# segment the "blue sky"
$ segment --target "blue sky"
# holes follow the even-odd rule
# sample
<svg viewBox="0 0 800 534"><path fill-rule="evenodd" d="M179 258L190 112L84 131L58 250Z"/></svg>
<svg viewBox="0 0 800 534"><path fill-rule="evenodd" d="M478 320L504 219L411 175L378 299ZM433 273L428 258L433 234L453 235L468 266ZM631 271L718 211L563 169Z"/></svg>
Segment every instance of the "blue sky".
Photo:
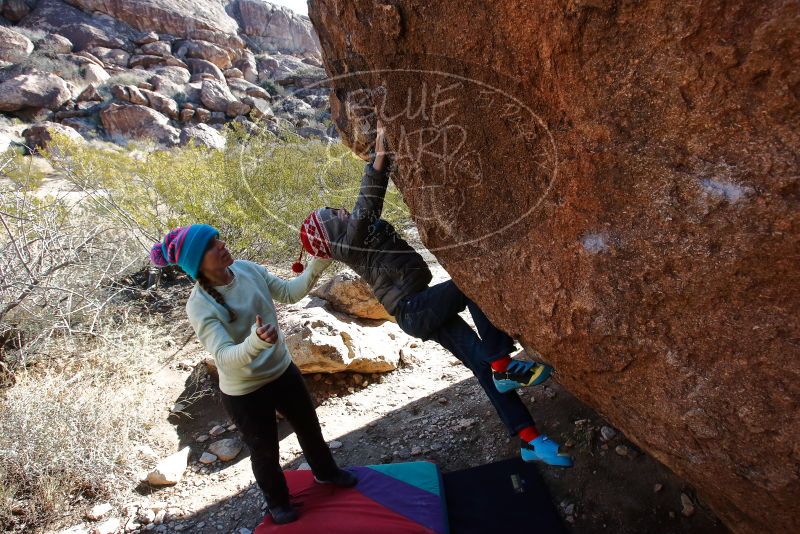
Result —
<svg viewBox="0 0 800 534"><path fill-rule="evenodd" d="M307 0L267 0L272 3L288 7L298 13L305 15L307 15Z"/></svg>

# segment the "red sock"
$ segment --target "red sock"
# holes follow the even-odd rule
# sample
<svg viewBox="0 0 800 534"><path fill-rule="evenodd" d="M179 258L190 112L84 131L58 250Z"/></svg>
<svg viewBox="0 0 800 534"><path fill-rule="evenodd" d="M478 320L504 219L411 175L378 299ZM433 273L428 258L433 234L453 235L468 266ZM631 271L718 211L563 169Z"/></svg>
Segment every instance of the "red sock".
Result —
<svg viewBox="0 0 800 534"><path fill-rule="evenodd" d="M536 426L529 426L524 428L518 432L518 436L527 443L535 439L540 435L535 427Z"/></svg>
<svg viewBox="0 0 800 534"><path fill-rule="evenodd" d="M504 372L507 368L511 361L511 356L507 355L490 362L492 370L496 372Z"/></svg>

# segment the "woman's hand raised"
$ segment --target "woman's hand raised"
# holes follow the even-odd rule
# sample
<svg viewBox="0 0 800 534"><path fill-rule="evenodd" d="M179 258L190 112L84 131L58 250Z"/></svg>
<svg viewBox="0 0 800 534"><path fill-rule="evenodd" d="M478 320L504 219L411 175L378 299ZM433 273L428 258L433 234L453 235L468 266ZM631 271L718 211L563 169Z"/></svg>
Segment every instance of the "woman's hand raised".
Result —
<svg viewBox="0 0 800 534"><path fill-rule="evenodd" d="M260 315L256 315L256 335L262 340L269 343L274 344L278 339L278 331L276 326L270 324L268 325L263 325L263 321Z"/></svg>

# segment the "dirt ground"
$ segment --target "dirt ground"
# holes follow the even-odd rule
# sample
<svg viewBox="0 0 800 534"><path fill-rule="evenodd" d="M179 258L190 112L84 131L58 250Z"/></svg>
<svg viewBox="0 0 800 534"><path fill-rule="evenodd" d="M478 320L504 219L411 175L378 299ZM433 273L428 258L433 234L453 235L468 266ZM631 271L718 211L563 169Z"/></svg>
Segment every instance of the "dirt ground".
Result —
<svg viewBox="0 0 800 534"><path fill-rule="evenodd" d="M382 376L308 376L308 387L319 404L317 409L325 437L335 443L334 456L342 466L421 460L434 461L445 473L518 455L517 439L509 439L474 377L453 357L430 342L429 359L423 362L406 362L401 369ZM575 467L565 470L542 465L538 468L569 531L635 533L647 532L722 533L726 530L698 498L691 487L618 434L606 443L599 432L605 421L553 381L525 391L524 398L541 429L568 448L575 460ZM192 405L179 416L171 416L181 443L192 445L191 472L177 486L149 493L149 499L163 501L174 510L173 519L151 530L159 532L240 532L254 529L263 517L263 500L254 482L246 450L233 462L209 467L198 467L197 460L207 444L195 440L217 424L229 423L215 392ZM285 469L296 469L303 463L301 450L287 422L280 422L282 461ZM681 492L693 498L695 513L690 517L682 516ZM619 444L628 448L624 456L615 452ZM228 432L219 438L229 437L236 432ZM355 385L367 380L368 386ZM187 378L191 371L182 371Z"/></svg>
<svg viewBox="0 0 800 534"><path fill-rule="evenodd" d="M317 411L325 438L330 441L335 458L341 466L424 460L435 462L445 473L519 455L518 440L509 438L474 377L457 359L433 342L421 343L413 358L403 354L400 369L381 375L306 375L307 384L318 406ZM601 428L608 425L601 416L580 402L557 383L557 374L545 384L523 390L522 395L541 431L563 444L574 457L575 467L567 470L543 465L538 467L552 496L552 500L569 532L664 533L722 533L727 531L692 488L651 457L636 448L619 432L602 435ZM171 360L154 374L154 380L161 385L163 417L150 432L159 433L164 450L150 451L155 460L188 445L191 449L189 470L177 485L157 490L142 484L128 495L117 496L118 508L133 515L137 505L157 504L168 511L162 524L129 529L136 532L249 533L261 522L266 509L260 491L255 484L246 447L234 461L204 466L197 461L212 440L235 436L235 429L200 443L214 425L231 425L220 403L217 387L201 362L207 356L181 314L182 305L171 313L176 350ZM304 461L299 444L286 421L280 421L281 459L285 469L299 469ZM681 493L689 497L695 510L689 517L682 515ZM436 282L447 276L428 254ZM170 411L178 402L185 405L178 414Z"/></svg>

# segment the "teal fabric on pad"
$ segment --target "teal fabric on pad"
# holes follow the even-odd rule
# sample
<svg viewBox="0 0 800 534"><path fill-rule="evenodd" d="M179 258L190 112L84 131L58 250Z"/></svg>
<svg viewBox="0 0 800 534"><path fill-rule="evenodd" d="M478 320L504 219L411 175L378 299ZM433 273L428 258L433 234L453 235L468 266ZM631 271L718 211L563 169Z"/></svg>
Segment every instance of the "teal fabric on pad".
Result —
<svg viewBox="0 0 800 534"><path fill-rule="evenodd" d="M425 491L441 496L441 492L440 477L438 469L434 463L424 462L414 462L395 464L371 465L365 467L369 468L407 483Z"/></svg>

